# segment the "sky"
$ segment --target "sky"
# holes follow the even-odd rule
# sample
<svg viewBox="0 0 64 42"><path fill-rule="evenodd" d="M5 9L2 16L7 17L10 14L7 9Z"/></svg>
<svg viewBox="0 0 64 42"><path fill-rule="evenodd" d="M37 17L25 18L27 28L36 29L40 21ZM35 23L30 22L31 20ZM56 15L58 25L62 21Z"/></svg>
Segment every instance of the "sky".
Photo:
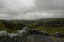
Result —
<svg viewBox="0 0 64 42"><path fill-rule="evenodd" d="M19 20L23 19L28 20L32 20L44 18L64 18L64 0L0 0L0 19L21 19Z"/></svg>

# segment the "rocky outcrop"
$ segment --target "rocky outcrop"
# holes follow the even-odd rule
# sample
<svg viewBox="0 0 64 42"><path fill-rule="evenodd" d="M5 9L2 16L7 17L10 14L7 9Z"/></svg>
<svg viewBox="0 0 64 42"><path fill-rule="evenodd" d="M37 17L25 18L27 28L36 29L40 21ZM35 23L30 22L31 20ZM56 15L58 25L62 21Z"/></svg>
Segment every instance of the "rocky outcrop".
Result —
<svg viewBox="0 0 64 42"><path fill-rule="evenodd" d="M47 39L49 38L52 37L52 39L55 39L56 37L64 37L64 35L62 33L56 32L55 34L49 34L50 33L44 32L44 31L39 31L34 29L29 29L27 27L24 27L22 30L18 30L18 32L14 34L13 32L11 35L10 33L7 33L7 31L3 30L3 31L0 31L0 42L28 42L28 39L30 41L30 39L33 41L33 39L35 40L35 38L37 39L37 37L39 37L42 36L41 38L45 40L45 39ZM34 35L35 38L32 37L30 38L30 35ZM39 36L37 36L38 34ZM43 36L44 38L42 38ZM47 37L49 37L47 38ZM44 38L46 38L44 39ZM35 36L36 35L36 36ZM58 38L57 38L58 39ZM36 41L35 42L36 42Z"/></svg>

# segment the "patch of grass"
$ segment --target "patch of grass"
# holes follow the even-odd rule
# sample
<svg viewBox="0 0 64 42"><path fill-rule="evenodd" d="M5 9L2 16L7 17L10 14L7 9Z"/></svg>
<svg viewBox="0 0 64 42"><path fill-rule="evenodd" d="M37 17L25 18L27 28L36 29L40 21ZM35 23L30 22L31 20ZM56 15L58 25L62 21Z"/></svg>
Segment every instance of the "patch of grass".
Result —
<svg viewBox="0 0 64 42"><path fill-rule="evenodd" d="M63 34L64 34L64 27L58 27L60 28L52 27L48 27L40 26L34 29L41 31L46 31L51 34L56 34L54 33L59 32Z"/></svg>
<svg viewBox="0 0 64 42"><path fill-rule="evenodd" d="M8 33L17 33L18 30L10 30L12 31Z"/></svg>
<svg viewBox="0 0 64 42"><path fill-rule="evenodd" d="M35 30L45 31L47 30L43 27L45 26L40 26L34 29L37 29Z"/></svg>
<svg viewBox="0 0 64 42"><path fill-rule="evenodd" d="M48 33L53 34L57 32L59 32L63 34L64 34L64 28L60 27L62 28L51 30L47 31Z"/></svg>

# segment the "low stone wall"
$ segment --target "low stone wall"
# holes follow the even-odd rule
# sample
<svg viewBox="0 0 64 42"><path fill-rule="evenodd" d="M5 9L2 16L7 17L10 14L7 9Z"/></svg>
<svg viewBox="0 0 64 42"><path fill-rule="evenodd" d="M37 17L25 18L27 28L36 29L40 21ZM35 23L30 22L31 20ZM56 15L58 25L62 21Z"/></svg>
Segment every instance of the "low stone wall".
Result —
<svg viewBox="0 0 64 42"><path fill-rule="evenodd" d="M64 35L61 33L57 32L54 34L50 34L46 32L42 31L40 31L33 29L29 29L26 27L25 26L22 30L18 30L18 32L16 34L12 33L13 34L7 33L7 31L2 30L4 31L0 31L0 42L26 42L26 38L27 39L29 35L33 34L34 35L40 35L51 36L64 37Z"/></svg>
<svg viewBox="0 0 64 42"><path fill-rule="evenodd" d="M18 30L18 32L16 34L12 33L13 34L8 33L5 31L1 31L0 34L0 42L25 42L29 34L29 29L27 29L27 27L23 28L22 30Z"/></svg>

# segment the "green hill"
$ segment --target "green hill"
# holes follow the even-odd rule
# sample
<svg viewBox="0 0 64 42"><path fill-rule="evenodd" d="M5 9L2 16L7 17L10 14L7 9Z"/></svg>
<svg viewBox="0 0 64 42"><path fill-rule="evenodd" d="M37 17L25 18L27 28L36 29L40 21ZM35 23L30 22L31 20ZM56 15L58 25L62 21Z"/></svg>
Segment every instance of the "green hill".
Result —
<svg viewBox="0 0 64 42"><path fill-rule="evenodd" d="M11 29L9 29L2 23L5 21L1 20L0 21L0 32L1 30L5 30L9 31Z"/></svg>
<svg viewBox="0 0 64 42"><path fill-rule="evenodd" d="M11 30L4 25L4 24L2 23L6 21L0 20L0 31L5 30L10 33L15 33L19 30ZM9 23L9 25L10 25L10 24Z"/></svg>

